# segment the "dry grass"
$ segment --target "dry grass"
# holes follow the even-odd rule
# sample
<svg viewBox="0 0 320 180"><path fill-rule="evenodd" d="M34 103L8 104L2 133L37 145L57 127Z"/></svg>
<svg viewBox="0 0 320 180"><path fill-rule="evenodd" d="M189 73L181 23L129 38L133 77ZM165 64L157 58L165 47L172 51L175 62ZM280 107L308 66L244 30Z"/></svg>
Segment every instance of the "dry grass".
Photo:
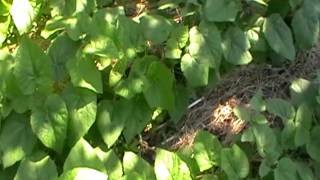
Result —
<svg viewBox="0 0 320 180"><path fill-rule="evenodd" d="M205 96L202 101L190 109L189 110L179 127L179 131L171 135L160 144L170 149L178 149L192 144L194 138L197 131L204 129L209 131L218 136L223 143L229 143L235 135L241 132L246 126L245 122L237 118L233 113L233 108L238 105L247 105L251 97L255 94L258 89L262 89L265 98L271 98L275 97L284 98L288 98L289 94L289 87L292 81L297 78L313 79L316 73L317 69L320 69L320 45L319 45L310 50L299 54L295 62L280 68L276 68L269 66L264 66L254 65L244 66L222 78L223 80L217 88ZM272 116L267 116L271 122L272 120Z"/></svg>

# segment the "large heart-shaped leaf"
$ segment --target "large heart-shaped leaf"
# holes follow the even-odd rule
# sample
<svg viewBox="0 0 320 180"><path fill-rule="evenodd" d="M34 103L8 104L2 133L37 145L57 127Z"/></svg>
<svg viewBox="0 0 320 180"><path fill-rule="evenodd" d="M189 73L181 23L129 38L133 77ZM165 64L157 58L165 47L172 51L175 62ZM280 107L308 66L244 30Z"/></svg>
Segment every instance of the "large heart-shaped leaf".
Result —
<svg viewBox="0 0 320 180"><path fill-rule="evenodd" d="M68 138L68 145L72 145L85 135L94 122L96 118L97 105L96 102L97 98L95 94L92 92L86 89L79 88L75 88L70 86L67 86L63 93L63 97L65 100L68 110L69 114L68 135L67 140Z"/></svg>
<svg viewBox="0 0 320 180"><path fill-rule="evenodd" d="M220 32L216 26L212 23L201 22L199 26L199 27L194 26L189 30L190 43L188 47L190 55L194 57L198 62L205 65L209 65L210 67L215 68L217 69L220 65L221 58L222 54L221 43L221 37Z"/></svg>
<svg viewBox="0 0 320 180"><path fill-rule="evenodd" d="M102 101L99 103L97 117L98 130L99 130L101 134L104 141L108 147L110 147L116 142L124 128L125 124L125 123L128 119L129 122L131 116L133 105L130 101L124 99L121 99L121 100L113 103L109 101Z"/></svg>
<svg viewBox="0 0 320 180"><path fill-rule="evenodd" d="M241 65L250 63L252 60L252 56L249 51L249 50L251 46L248 38L245 32L244 32L238 27L230 27L225 33L224 35L224 39L222 44L224 56L226 60L227 61L235 65Z"/></svg>
<svg viewBox="0 0 320 180"><path fill-rule="evenodd" d="M290 159L286 157L280 159L276 168L274 171L274 176L275 180L289 180L287 179L294 180L298 180L297 172L296 171L296 167L293 161Z"/></svg>
<svg viewBox="0 0 320 180"><path fill-rule="evenodd" d="M48 50L48 54L50 57L53 65L54 73L54 79L59 82L61 83L67 79L69 78L69 76L66 67L66 63L71 59L75 58L77 50L79 49L80 45L80 43L72 40L65 34L59 36L53 41Z"/></svg>
<svg viewBox="0 0 320 180"><path fill-rule="evenodd" d="M208 132L204 131L199 131L201 132L198 132L195 138L193 146L194 153L194 157L199 167L201 172L202 172L215 166L219 165L220 161L220 152L222 148L218 138Z"/></svg>
<svg viewBox="0 0 320 180"><path fill-rule="evenodd" d="M318 15L313 9L314 4L311 4L310 1L306 1L303 5L303 6L300 10L296 11L293 17L292 22L293 31L295 36L295 39L299 47L303 49L310 48L317 42L319 38L320 26L320 21Z"/></svg>
<svg viewBox="0 0 320 180"><path fill-rule="evenodd" d="M283 20L281 16L278 14L273 14L267 18L264 23L263 28L263 32L271 48L277 53L286 58L290 60L294 60L295 58L296 51L293 42L292 34L290 29Z"/></svg>
<svg viewBox="0 0 320 180"><path fill-rule="evenodd" d="M222 149L221 154L221 167L227 175L229 179L239 179L247 177L249 173L249 163L248 159L246 155L237 145L233 145L232 148L226 148Z"/></svg>
<svg viewBox="0 0 320 180"><path fill-rule="evenodd" d="M63 99L57 95L53 94L48 96L43 106L32 109L31 120L31 126L33 131L44 145L57 151L57 152L61 152L64 146L67 134L68 122L69 117L68 116L68 111L65 103Z"/></svg>
<svg viewBox="0 0 320 180"><path fill-rule="evenodd" d="M191 87L195 87L204 86L208 84L209 74L209 66L205 64L201 64L196 61L193 57L188 54L186 54L182 57L181 62L181 69L188 82L188 83Z"/></svg>
<svg viewBox="0 0 320 180"><path fill-rule="evenodd" d="M173 88L174 78L172 74L168 68L163 64L157 61L151 63L146 74L146 77L148 82L147 86L144 90L144 95L150 107L161 107L168 110L172 110L174 105L174 99Z"/></svg>
<svg viewBox="0 0 320 180"><path fill-rule="evenodd" d="M21 43L17 51L15 58L16 64L13 72L15 76L22 93L26 95L30 95L34 93L38 89L46 92L51 90L53 83L52 79L53 77L53 71L51 62L48 56L36 45L29 39L25 37L22 37Z"/></svg>
<svg viewBox="0 0 320 180"><path fill-rule="evenodd" d="M98 70L92 58L78 57L76 57L67 62L67 66L73 85L77 87L81 87L89 89L97 93L103 93L102 84L101 74Z"/></svg>
<svg viewBox="0 0 320 180"><path fill-rule="evenodd" d="M153 43L158 44L163 42L168 39L168 38L173 27L172 23L167 19L162 16L158 15L146 15L141 18L140 23L144 30L144 34L145 38Z"/></svg>
<svg viewBox="0 0 320 180"><path fill-rule="evenodd" d="M148 105L146 101L143 96L138 96L133 99L131 103L133 104L129 119L126 121L125 126L123 133L124 136L127 142L129 142L137 135L143 131L143 130L151 120L152 118L152 110ZM137 107L136 104L140 104Z"/></svg>

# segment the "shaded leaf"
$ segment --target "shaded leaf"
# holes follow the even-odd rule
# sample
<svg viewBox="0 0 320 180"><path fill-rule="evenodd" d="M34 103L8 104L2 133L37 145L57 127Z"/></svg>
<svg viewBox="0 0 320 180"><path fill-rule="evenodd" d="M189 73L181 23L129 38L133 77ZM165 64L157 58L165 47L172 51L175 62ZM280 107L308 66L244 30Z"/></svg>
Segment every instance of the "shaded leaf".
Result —
<svg viewBox="0 0 320 180"><path fill-rule="evenodd" d="M270 46L275 52L288 59L292 61L295 59L296 51L293 43L292 34L290 29L283 20L281 16L278 14L273 14L267 18L264 23L263 28L263 32Z"/></svg>
<svg viewBox="0 0 320 180"><path fill-rule="evenodd" d="M29 120L26 116L18 114L11 114L7 119L3 125L2 130L0 136L0 147L2 163L5 168L10 166L24 158L25 156L30 154L32 151L36 142L36 138L31 129L29 124Z"/></svg>
<svg viewBox="0 0 320 180"><path fill-rule="evenodd" d="M285 180L289 179L292 180L296 180L298 179L296 169L296 167L294 163L291 159L285 157L281 159L280 159L278 163L278 165L274 171L274 176L275 180Z"/></svg>
<svg viewBox="0 0 320 180"><path fill-rule="evenodd" d="M235 65L242 65L250 63L252 61L252 57L249 51L249 50L251 46L248 38L246 34L240 28L236 27L230 27L224 35L224 39L222 45L224 56L226 60L227 61Z"/></svg>
<svg viewBox="0 0 320 180"><path fill-rule="evenodd" d="M237 0L223 0L225 1L217 0L209 0L208 2L207 0L204 6L204 12L206 16L206 17L209 21L218 22L231 21L235 21L236 17L238 13L241 9L241 2Z"/></svg>
<svg viewBox="0 0 320 180"><path fill-rule="evenodd" d="M146 76L148 84L147 84L145 89L144 90L144 95L150 107L161 107L165 109L169 110L173 109L174 103L174 99L173 88L174 78L172 74L168 68L163 64L159 62L152 62L150 65L146 74Z"/></svg>
<svg viewBox="0 0 320 180"><path fill-rule="evenodd" d="M222 149L221 154L221 167L227 175L229 179L238 179L247 177L249 173L249 163L248 159L246 155L237 145L233 145L232 148L226 148Z"/></svg>

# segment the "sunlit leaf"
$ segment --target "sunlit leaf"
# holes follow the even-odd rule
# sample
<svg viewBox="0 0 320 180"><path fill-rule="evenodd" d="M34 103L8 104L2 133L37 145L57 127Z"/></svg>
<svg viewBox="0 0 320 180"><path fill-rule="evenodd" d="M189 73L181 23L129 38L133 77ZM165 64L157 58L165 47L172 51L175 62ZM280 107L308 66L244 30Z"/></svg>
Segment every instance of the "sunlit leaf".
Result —
<svg viewBox="0 0 320 180"><path fill-rule="evenodd" d="M173 180L178 179L191 180L190 172L188 167L185 162L182 161L175 153L167 151L168 150L158 149L156 153L155 166L155 171L157 179L158 180Z"/></svg>

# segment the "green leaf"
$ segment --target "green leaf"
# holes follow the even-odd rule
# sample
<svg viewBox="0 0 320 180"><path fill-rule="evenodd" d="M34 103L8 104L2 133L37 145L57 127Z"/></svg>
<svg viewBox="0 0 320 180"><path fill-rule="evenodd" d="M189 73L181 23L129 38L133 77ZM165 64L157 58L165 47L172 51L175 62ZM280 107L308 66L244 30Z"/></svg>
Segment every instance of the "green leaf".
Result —
<svg viewBox="0 0 320 180"><path fill-rule="evenodd" d="M138 134L142 132L143 130L151 120L152 116L152 111L143 96L138 96L133 99L131 103L132 105L132 109L128 120L126 121L124 131L123 129L123 134L125 138L128 143ZM135 105L139 104L139 106Z"/></svg>
<svg viewBox="0 0 320 180"><path fill-rule="evenodd" d="M125 14L123 6L119 6L114 8L108 8L110 7L100 9L95 13L94 14L92 19L92 23L90 27L89 35L93 37L103 35L105 35L109 37L115 37L116 33L117 25L119 18L119 16L124 15L126 15ZM119 21L119 26L121 26L121 22Z"/></svg>
<svg viewBox="0 0 320 180"><path fill-rule="evenodd" d="M303 6L300 10L296 11L293 17L292 22L293 31L295 36L295 39L299 47L303 49L309 49L318 42L320 30L320 21L317 13L312 9L314 5L306 1Z"/></svg>
<svg viewBox="0 0 320 180"><path fill-rule="evenodd" d="M201 64L196 61L193 57L188 54L186 54L182 57L181 62L181 69L188 82L188 84L192 87L197 87L204 86L208 84L209 74L209 66L205 64Z"/></svg>
<svg viewBox="0 0 320 180"><path fill-rule="evenodd" d="M223 0L225 1L217 0L209 0L205 3L203 11L206 17L209 21L217 22L234 21L235 21L236 18L238 13L241 9L241 2L238 0Z"/></svg>
<svg viewBox="0 0 320 180"><path fill-rule="evenodd" d="M296 167L298 174L299 178L297 179L302 180L314 180L315 178L313 173L311 169L308 165L307 163L301 162L295 162Z"/></svg>
<svg viewBox="0 0 320 180"><path fill-rule="evenodd" d="M289 3L292 9L298 8L297 7L301 4L302 4L304 0L289 0Z"/></svg>
<svg viewBox="0 0 320 180"><path fill-rule="evenodd" d="M267 163L268 162L267 160L263 160L260 165L259 168L259 176L262 178L268 175L272 169L271 168Z"/></svg>
<svg viewBox="0 0 320 180"><path fill-rule="evenodd" d="M65 34L63 34L54 39L48 50L48 54L50 57L53 65L54 75L54 79L59 82L62 82L69 78L69 76L66 68L66 64L69 60L74 59L79 48L81 44L72 40Z"/></svg>
<svg viewBox="0 0 320 180"><path fill-rule="evenodd" d="M236 116L242 120L244 120L252 124L267 124L268 122L264 115L260 114L260 113L246 107L238 106L234 108L233 111Z"/></svg>
<svg viewBox="0 0 320 180"><path fill-rule="evenodd" d="M36 17L36 13L29 0L13 0L12 7L11 5L10 13L14 22L14 23L18 30L20 35L28 32L32 26L32 24Z"/></svg>
<svg viewBox="0 0 320 180"><path fill-rule="evenodd" d="M38 46L31 42L31 40L25 37L22 37L21 43L17 50L15 58L15 63L14 74L17 80L19 86L22 93L26 95L30 95L34 93L38 89L45 92L50 91L52 87L53 81L52 83L53 73L52 66L51 62L49 58Z"/></svg>
<svg viewBox="0 0 320 180"><path fill-rule="evenodd" d="M199 132L198 132L194 140L193 148L194 152L194 157L199 167L201 172L202 172L211 168L214 166L218 166L220 162L220 152L222 148L220 143L217 137L213 135L206 131L201 131Z"/></svg>
<svg viewBox="0 0 320 180"><path fill-rule="evenodd" d="M257 150L260 156L261 156L268 159L269 160L273 160L277 159L281 152L280 153L281 150L276 136L273 130L268 126L264 124L260 125L255 125L253 128L253 133L255 137L255 141L257 146Z"/></svg>
<svg viewBox="0 0 320 180"><path fill-rule="evenodd" d="M263 28L263 32L269 44L274 51L284 57L288 59L293 61L295 59L296 51L293 42L292 34L290 29L283 20L281 16L278 14L273 14L267 18L264 23Z"/></svg>
<svg viewBox="0 0 320 180"><path fill-rule="evenodd" d="M285 123L286 121L294 118L295 116L295 110L293 106L288 102L282 99L274 98L275 99L270 99L266 101L267 105L266 107L268 112L269 112L282 118L282 119Z"/></svg>
<svg viewBox="0 0 320 180"><path fill-rule="evenodd" d="M186 26L176 26L172 31L168 40L166 44L165 51L165 56L168 58L175 59L179 59L181 56L182 52L181 48L185 47L189 37L188 27Z"/></svg>
<svg viewBox="0 0 320 180"><path fill-rule="evenodd" d="M74 58L69 61L68 60L67 66L73 85L77 87L81 87L89 89L97 93L103 94L102 83L101 74L98 70L92 58L78 57Z"/></svg>
<svg viewBox="0 0 320 180"><path fill-rule="evenodd" d="M60 96L54 94L50 94L47 98L43 106L32 109L31 120L31 126L33 131L45 146L53 149L58 152L61 152L64 146L67 133L68 123L68 111L66 105L64 101Z"/></svg>
<svg viewBox="0 0 320 180"><path fill-rule="evenodd" d="M172 110L174 107L174 98L173 87L174 79L173 75L167 67L163 64L157 61L151 63L147 71L146 76L148 84L147 84L145 89L144 90L144 95L150 107L160 107L168 110Z"/></svg>
<svg viewBox="0 0 320 180"><path fill-rule="evenodd" d="M89 15L90 14L91 14L95 11L96 7L96 1L84 0L69 0L65 2L64 10L63 12L65 16L69 16L83 12Z"/></svg>
<svg viewBox="0 0 320 180"><path fill-rule="evenodd" d="M64 164L63 168L64 172L80 167L85 167L95 169L102 172L106 172L104 165L104 164L100 159L96 152L91 146L85 139L81 138L72 148L65 161Z"/></svg>
<svg viewBox="0 0 320 180"><path fill-rule="evenodd" d="M6 40L10 25L11 21L10 17L9 16L5 17L0 17L0 47L5 40ZM1 3L1 0L0 2ZM1 4L0 5L1 7Z"/></svg>
<svg viewBox="0 0 320 180"><path fill-rule="evenodd" d="M69 145L72 145L85 135L94 122L96 118L97 104L96 105L97 98L95 94L87 89L75 88L68 86L63 93L63 98L64 98L67 105L68 110L69 114L68 135L68 137L67 137Z"/></svg>
<svg viewBox="0 0 320 180"><path fill-rule="evenodd" d="M222 149L221 154L221 167L227 175L229 179L239 179L247 177L249 173L249 163L248 159L246 155L238 146L234 144L232 147L233 148L226 148Z"/></svg>
<svg viewBox="0 0 320 180"><path fill-rule="evenodd" d="M266 109L266 103L263 99L263 93L261 89L259 89L255 95L251 98L249 103L250 105L250 107L259 112L265 111Z"/></svg>
<svg viewBox="0 0 320 180"><path fill-rule="evenodd" d="M297 146L301 146L305 144L309 141L310 133L311 132L309 132L312 126L313 116L313 111L312 113L310 106L309 108L306 104L302 104L298 107L295 119L296 134L295 135L295 145Z"/></svg>
<svg viewBox="0 0 320 180"><path fill-rule="evenodd" d="M143 28L145 39L151 41L152 43L159 44L167 40L173 27L172 23L167 19L162 16L158 15L145 15L140 19L140 23Z"/></svg>
<svg viewBox="0 0 320 180"><path fill-rule="evenodd" d="M175 88L175 96L174 94L175 100L175 105L173 110L169 111L170 116L170 120L174 122L174 123L178 123L180 121L187 110L189 103L190 92L188 88L181 85L177 85Z"/></svg>
<svg viewBox="0 0 320 180"><path fill-rule="evenodd" d="M201 22L199 26L199 28L195 26L190 29L189 34L190 39L190 43L188 47L190 55L194 57L199 63L206 65L208 65L213 68L218 69L220 65L222 55L221 42L221 37L220 32L216 26L212 23Z"/></svg>
<svg viewBox="0 0 320 180"><path fill-rule="evenodd" d="M71 17L66 18L64 23L63 23L67 33L72 40L76 41L84 38L90 30L91 26L91 17L87 14L83 12L80 12Z"/></svg>
<svg viewBox="0 0 320 180"><path fill-rule="evenodd" d="M320 162L320 158L319 154L320 150L320 126L317 126L312 129L310 137L310 140L306 147L308 153L310 157L318 162Z"/></svg>
<svg viewBox="0 0 320 180"><path fill-rule="evenodd" d="M85 53L92 54L106 58L113 59L117 59L119 54L118 51L118 49L112 39L108 37L102 36L104 37L100 36L93 39L84 47L83 52Z"/></svg>
<svg viewBox="0 0 320 180"><path fill-rule="evenodd" d="M36 142L36 138L31 129L29 124L29 120L26 116L18 114L11 114L3 124L2 129L0 136L0 148L2 163L5 168L10 166L14 164L22 159L27 155L29 155L32 151Z"/></svg>
<svg viewBox="0 0 320 180"><path fill-rule="evenodd" d="M59 180L88 180L93 178L96 180L104 180L108 179L108 176L105 174L96 170L88 168L82 167L78 167L80 168L75 168L69 171L63 173L59 178Z"/></svg>
<svg viewBox="0 0 320 180"><path fill-rule="evenodd" d="M158 180L171 180L180 179L187 180L191 180L190 172L188 167L185 162L180 159L179 156L172 152L167 151L162 149L157 149L156 154L155 164L154 167L157 179Z"/></svg>
<svg viewBox="0 0 320 180"><path fill-rule="evenodd" d="M36 180L34 179L41 180L56 180L58 176L56 166L49 156L47 156L37 161L33 161L29 159L25 159L21 162L14 180Z"/></svg>
<svg viewBox="0 0 320 180"><path fill-rule="evenodd" d="M116 142L124 128L126 121L130 119L132 111L133 105L131 102L124 99L114 102L107 101L105 100L100 102L98 106L97 120L98 128L98 129L101 134L104 141L108 147L110 147Z"/></svg>
<svg viewBox="0 0 320 180"><path fill-rule="evenodd" d="M131 19L125 16L119 16L117 33L116 35L119 43L119 47L124 51L126 57L129 58L134 58L138 52L142 49L145 42L143 35L144 29L137 23Z"/></svg>
<svg viewBox="0 0 320 180"><path fill-rule="evenodd" d="M252 60L252 56L249 51L249 50L251 46L248 38L245 32L244 32L238 27L230 27L224 35L224 39L222 45L224 56L226 60L227 61L235 65L242 65L250 63Z"/></svg>
<svg viewBox="0 0 320 180"><path fill-rule="evenodd" d="M108 179L115 180L120 179L123 174L121 161L120 160L116 154L112 149L107 152L102 151L100 148L95 148L95 152L103 163L106 169L106 171L108 175Z"/></svg>
<svg viewBox="0 0 320 180"><path fill-rule="evenodd" d="M294 180L298 180L296 169L296 167L294 163L291 159L285 157L281 159L280 159L276 168L274 171L274 176L275 180L289 180L287 179Z"/></svg>
<svg viewBox="0 0 320 180"><path fill-rule="evenodd" d="M30 109L30 101L31 97L28 95L24 95L20 89L18 83L12 72L12 74L9 74L7 80L5 84L6 86L5 90L6 94L6 95L11 101L10 103L13 109L14 110L18 113L23 113L28 110Z"/></svg>
<svg viewBox="0 0 320 180"><path fill-rule="evenodd" d="M0 3L0 16L5 16L9 15L10 7L11 5L7 2L5 0L1 0Z"/></svg>
<svg viewBox="0 0 320 180"><path fill-rule="evenodd" d="M146 179L155 180L156 178L155 174L153 170L153 167L143 159L132 152L125 152L123 159L124 173L126 174L135 172L141 176L141 178Z"/></svg>
<svg viewBox="0 0 320 180"><path fill-rule="evenodd" d="M294 149L295 147L295 140L296 128L293 120L289 120L284 124L285 126L282 131L281 134L281 144L284 150L285 149Z"/></svg>

